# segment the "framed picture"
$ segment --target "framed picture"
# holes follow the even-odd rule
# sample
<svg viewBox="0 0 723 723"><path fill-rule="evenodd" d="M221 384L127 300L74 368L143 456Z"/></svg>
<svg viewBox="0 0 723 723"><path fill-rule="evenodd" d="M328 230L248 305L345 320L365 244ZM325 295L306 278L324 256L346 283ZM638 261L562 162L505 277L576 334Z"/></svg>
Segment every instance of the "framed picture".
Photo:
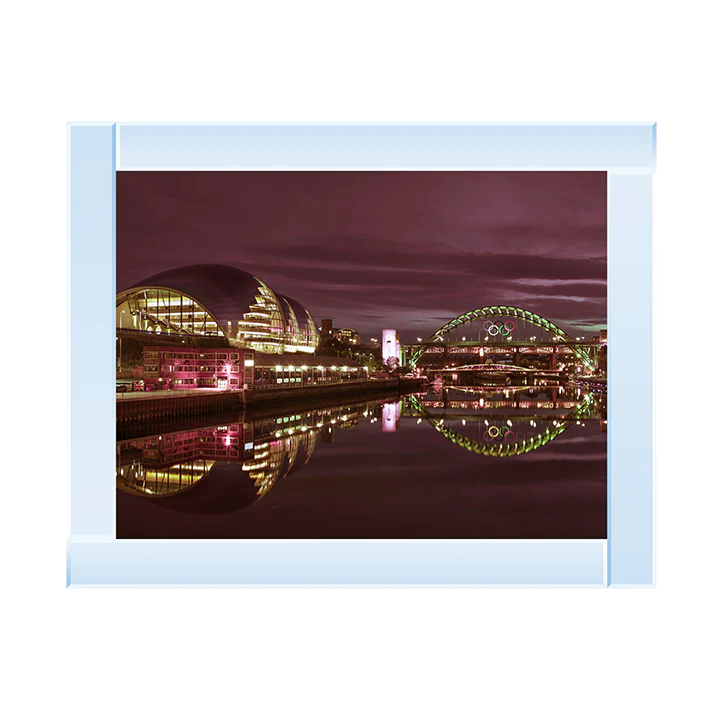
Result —
<svg viewBox="0 0 723 723"><path fill-rule="evenodd" d="M584 586L653 585L651 202L656 140L654 124L70 124L69 128L71 338L71 537L68 542L68 585L395 585Z"/></svg>

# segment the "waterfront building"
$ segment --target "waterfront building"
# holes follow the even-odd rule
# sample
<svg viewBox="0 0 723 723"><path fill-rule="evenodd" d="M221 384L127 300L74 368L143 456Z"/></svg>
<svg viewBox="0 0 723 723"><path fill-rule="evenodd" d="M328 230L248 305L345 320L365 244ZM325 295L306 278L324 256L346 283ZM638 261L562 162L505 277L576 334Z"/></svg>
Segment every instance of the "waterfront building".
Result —
<svg viewBox="0 0 723 723"><path fill-rule="evenodd" d="M330 337L345 345L357 345L361 343L360 335L354 329L348 328L333 328L333 319L322 319L320 330L321 339L326 339Z"/></svg>
<svg viewBox="0 0 723 723"><path fill-rule="evenodd" d="M356 361L329 357L266 354L226 347L221 348L167 347L148 346L143 348L143 387L145 391L183 391L195 389L215 389L237 391L245 389L262 388L282 389L303 386L315 386L365 380L369 375L369 369Z"/></svg>
<svg viewBox="0 0 723 723"><path fill-rule="evenodd" d="M360 335L355 330L348 328L343 328L339 329L333 329L332 334L340 343L351 345L356 345L360 344Z"/></svg>
<svg viewBox="0 0 723 723"><path fill-rule="evenodd" d="M280 357L273 355L256 354L253 378L247 377L249 388L283 389L287 388L317 386L365 380L369 378L369 368L354 360L344 358L316 356L302 357L298 355L286 354Z"/></svg>
<svg viewBox="0 0 723 723"><path fill-rule="evenodd" d="M180 348L157 347L143 347L143 383L145 391L160 390L170 390L183 391L191 389L206 389L239 390L244 388L245 374L253 377L254 353L231 348L194 348L185 346Z"/></svg>
<svg viewBox="0 0 723 723"><path fill-rule="evenodd" d="M195 265L168 270L142 280L119 293L116 300L116 325L118 332L169 337L222 338L230 347L250 349L264 353L296 353L313 354L318 346L319 334L313 318L306 308L296 300L275 291L258 278L238 268L224 265Z"/></svg>

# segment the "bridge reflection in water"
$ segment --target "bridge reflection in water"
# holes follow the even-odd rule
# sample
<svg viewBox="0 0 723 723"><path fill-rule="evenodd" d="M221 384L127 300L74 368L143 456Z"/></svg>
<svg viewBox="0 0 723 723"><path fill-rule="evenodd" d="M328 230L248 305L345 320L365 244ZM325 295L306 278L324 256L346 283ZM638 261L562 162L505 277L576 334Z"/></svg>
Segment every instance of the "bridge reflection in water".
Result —
<svg viewBox="0 0 723 723"><path fill-rule="evenodd" d="M574 424L584 426L587 421L599 420L600 430L605 432L607 428L606 396L583 391L579 386L567 392L563 387L532 388L531 387L436 387L425 395L411 395L405 399L406 416L416 416L430 423L434 429L459 446L470 451L487 456L509 457L528 453L549 443Z"/></svg>
<svg viewBox="0 0 723 723"><path fill-rule="evenodd" d="M280 481L308 467L305 479L325 474L326 454L312 460L319 445L333 441L339 430L363 426L369 433L351 432L359 445L358 451L349 452L348 469L343 463L334 488L360 483L351 479L362 464L373 465L375 450L387 449L404 440L386 436L384 444L372 432L401 432L408 445L421 445L415 456L420 457L428 443L421 430L430 428L465 452L502 459L529 455L556 440L570 428L587 426L606 431L606 397L572 387L493 387L433 386L423 393L402 397L288 413L266 413L253 419L247 417L226 423L123 440L117 443L117 488L120 495L136 497L139 504L196 517L243 511L266 497ZM118 509L118 537L141 536L125 532L131 513ZM387 455L379 459L379 468L388 470L394 463ZM375 521L370 516L368 537L374 537ZM296 505L303 509L305 500L295 498ZM304 489L290 491L303 499ZM177 526L172 536L184 537ZM329 501L331 517L338 512ZM219 534L231 537L246 536L238 533ZM285 536L281 530L268 536ZM439 485L448 483L440 474ZM450 445L448 455L456 454Z"/></svg>

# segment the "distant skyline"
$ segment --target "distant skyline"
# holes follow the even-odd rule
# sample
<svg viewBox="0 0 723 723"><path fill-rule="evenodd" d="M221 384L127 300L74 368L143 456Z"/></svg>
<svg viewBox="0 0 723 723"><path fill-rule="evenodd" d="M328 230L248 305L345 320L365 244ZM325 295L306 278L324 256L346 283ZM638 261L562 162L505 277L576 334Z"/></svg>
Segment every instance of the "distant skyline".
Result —
<svg viewBox="0 0 723 723"><path fill-rule="evenodd" d="M606 327L607 292L606 173L600 172L118 172L117 177L117 290L124 289L152 274L183 265L216 263L234 265L259 277L272 288L303 303L320 326L321 318L332 318L336 327L354 327L367 342L384 328L397 328L404 343L427 337L451 319L470 309L495 304L521 306L557 323L570 333L590 335Z"/></svg>

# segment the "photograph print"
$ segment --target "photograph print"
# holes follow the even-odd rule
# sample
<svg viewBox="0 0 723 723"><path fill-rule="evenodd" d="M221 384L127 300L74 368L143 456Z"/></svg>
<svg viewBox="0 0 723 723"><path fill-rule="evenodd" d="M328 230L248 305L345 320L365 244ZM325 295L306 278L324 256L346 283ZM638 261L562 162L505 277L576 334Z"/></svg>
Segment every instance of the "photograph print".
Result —
<svg viewBox="0 0 723 723"><path fill-rule="evenodd" d="M118 172L116 176L116 537L122 539L604 539L607 526L607 177L605 172L284 172Z"/></svg>

